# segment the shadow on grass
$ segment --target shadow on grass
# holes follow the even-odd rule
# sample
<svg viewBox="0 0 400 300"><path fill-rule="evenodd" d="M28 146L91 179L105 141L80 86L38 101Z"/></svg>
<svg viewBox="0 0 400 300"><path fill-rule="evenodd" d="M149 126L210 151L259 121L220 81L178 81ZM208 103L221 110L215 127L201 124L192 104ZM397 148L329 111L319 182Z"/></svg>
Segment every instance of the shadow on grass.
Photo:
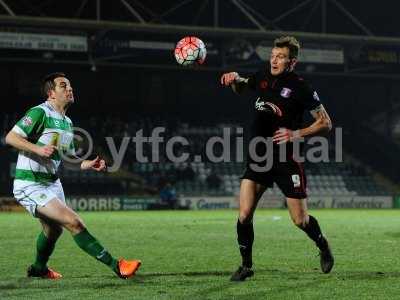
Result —
<svg viewBox="0 0 400 300"><path fill-rule="evenodd" d="M229 271L219 271L215 270L200 272L168 272L140 273L131 279L123 280L111 275L88 275L69 277L65 277L60 280L50 280L27 278L22 278L0 282L0 291L6 292L23 289L32 290L50 288L74 289L85 288L105 289L110 288L114 288L128 285L153 284L159 279L172 278L171 284L190 284L195 279L210 277L207 281L203 283L196 281L196 284L204 285L209 284L209 280L216 280L211 287L202 289L201 292L211 294L220 292L225 289L229 288L236 284L246 284L247 282L262 281L268 286L268 282L271 277L279 277L284 284L280 287L274 286L269 287L276 292L279 288L286 289L289 287L307 287L311 284L314 286L333 280L382 280L390 278L396 278L400 279L400 272L355 271L332 272L331 274L324 274L314 271L299 271L268 269L256 269L254 277L243 283L233 283L229 281L230 275L233 273Z"/></svg>
<svg viewBox="0 0 400 300"><path fill-rule="evenodd" d="M179 276L197 277L206 276L227 276L232 274L232 272L224 271L208 271L200 272L202 271L194 272L196 271L192 271L190 272L159 272L138 274L134 277L141 277L145 278L158 277Z"/></svg>
<svg viewBox="0 0 400 300"><path fill-rule="evenodd" d="M375 271L371 271L343 270L337 273L334 269L330 274L324 274L319 271L319 269L315 269L314 271L303 271L281 270L263 270L260 272L255 272L264 275L283 277L281 279L318 279L320 278L325 280L334 278L336 279L359 280L383 279L392 278L400 278L400 271L393 272Z"/></svg>
<svg viewBox="0 0 400 300"><path fill-rule="evenodd" d="M342 273L338 273L333 275L339 279L346 280L376 280L392 278L400 278L400 272L385 272L377 271L373 272L369 271L345 271Z"/></svg>
<svg viewBox="0 0 400 300"><path fill-rule="evenodd" d="M393 238L400 238L400 232L396 232L398 231L394 232L385 232L385 235L389 236Z"/></svg>
<svg viewBox="0 0 400 300"><path fill-rule="evenodd" d="M229 280L234 270L230 271L221 271L211 270L213 271L179 272L165 272L145 273L141 273L137 274L134 278L140 282L144 283L153 279L159 279L171 277L177 277L180 281L185 282L184 276L188 278L186 280L195 278L212 277L208 279L214 279L218 278L230 282ZM316 276L319 274L314 272L307 273L303 272L283 271L278 270L274 269L255 269L255 276L261 278L265 278L265 276L278 276L283 277L287 280L294 280L298 279L306 274Z"/></svg>

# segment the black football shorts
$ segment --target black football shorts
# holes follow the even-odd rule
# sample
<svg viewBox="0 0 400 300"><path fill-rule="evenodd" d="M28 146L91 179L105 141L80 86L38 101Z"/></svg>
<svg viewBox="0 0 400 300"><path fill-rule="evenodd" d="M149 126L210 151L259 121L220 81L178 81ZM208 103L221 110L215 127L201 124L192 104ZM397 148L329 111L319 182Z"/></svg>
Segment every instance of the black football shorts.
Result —
<svg viewBox="0 0 400 300"><path fill-rule="evenodd" d="M303 199L307 197L306 190L306 179L303 164L294 160L293 158L289 158L284 162L275 160L270 170L262 170L264 171L255 170L254 165L260 168L265 167L265 165L252 162L248 162L244 174L240 179L248 179L260 184L268 188L272 188L274 182L275 182L287 198Z"/></svg>

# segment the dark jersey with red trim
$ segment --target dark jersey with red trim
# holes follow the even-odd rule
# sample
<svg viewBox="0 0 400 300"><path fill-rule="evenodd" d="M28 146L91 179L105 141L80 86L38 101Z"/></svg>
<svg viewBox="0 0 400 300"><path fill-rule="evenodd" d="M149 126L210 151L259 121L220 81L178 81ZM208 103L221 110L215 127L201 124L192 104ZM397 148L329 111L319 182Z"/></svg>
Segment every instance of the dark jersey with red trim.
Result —
<svg viewBox="0 0 400 300"><path fill-rule="evenodd" d="M248 86L257 92L257 97L254 102L255 114L251 130L252 132L252 137L258 136L267 137L271 137L275 131L282 127L294 130L300 129L303 121L304 112L313 110L321 104L319 100L317 92L306 82L294 72L286 72L277 76L273 76L268 69L264 70L255 73L249 77ZM277 106L282 113L281 116L266 113L265 106L267 102L271 103Z"/></svg>

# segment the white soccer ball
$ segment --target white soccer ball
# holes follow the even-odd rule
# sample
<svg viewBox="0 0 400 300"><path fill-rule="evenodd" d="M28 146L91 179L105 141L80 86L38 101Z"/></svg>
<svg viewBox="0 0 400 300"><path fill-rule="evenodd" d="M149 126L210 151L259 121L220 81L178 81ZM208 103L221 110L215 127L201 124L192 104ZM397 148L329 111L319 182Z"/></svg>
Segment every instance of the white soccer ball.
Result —
<svg viewBox="0 0 400 300"><path fill-rule="evenodd" d="M174 53L176 60L179 64L184 66L195 65L200 65L204 63L206 56L207 51L205 45L202 40L196 37L190 36L189 37L185 37L180 40L177 44L175 48Z"/></svg>

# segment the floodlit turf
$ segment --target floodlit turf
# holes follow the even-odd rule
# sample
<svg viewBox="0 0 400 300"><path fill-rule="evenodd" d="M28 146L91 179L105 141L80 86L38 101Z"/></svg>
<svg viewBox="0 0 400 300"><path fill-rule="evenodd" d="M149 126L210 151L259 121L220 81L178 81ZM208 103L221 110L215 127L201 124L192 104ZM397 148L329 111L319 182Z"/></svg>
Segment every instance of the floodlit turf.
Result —
<svg viewBox="0 0 400 300"><path fill-rule="evenodd" d="M254 248L255 276L244 283L230 283L229 277L239 264L239 257L236 245L236 211L120 212L81 213L89 229L116 257L141 258L143 265L136 277L128 280L119 279L106 267L84 253L76 246L67 232L61 237L49 265L63 274L64 278L58 281L25 278L26 267L33 260L35 240L40 227L37 222L26 213L0 213L0 299L202 299L399 299L400 261L400 211L390 210L320 210L311 212L316 216L331 242L337 263L330 275L321 274L316 249L306 235L292 225L285 210L259 210L255 218L256 240Z"/></svg>

